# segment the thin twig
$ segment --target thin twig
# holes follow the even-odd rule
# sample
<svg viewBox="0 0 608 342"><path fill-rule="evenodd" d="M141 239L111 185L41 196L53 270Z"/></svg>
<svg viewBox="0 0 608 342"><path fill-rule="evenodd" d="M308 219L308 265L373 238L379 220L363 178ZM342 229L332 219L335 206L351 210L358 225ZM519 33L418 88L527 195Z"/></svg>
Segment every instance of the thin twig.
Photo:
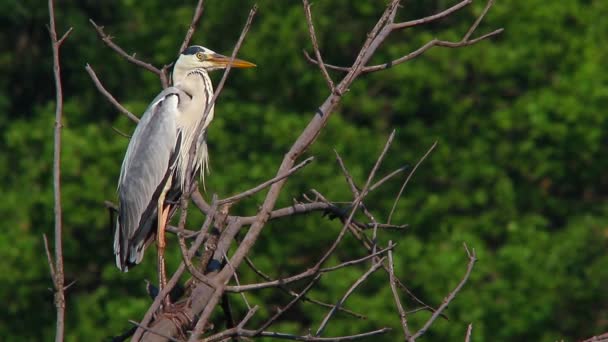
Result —
<svg viewBox="0 0 608 342"><path fill-rule="evenodd" d="M232 336L238 336L239 332L243 329L247 322L251 319L258 309L259 307L256 305L248 311L246 315L236 327L229 329L223 331L214 335L212 335L203 339L202 342L226 341L226 339Z"/></svg>
<svg viewBox="0 0 608 342"><path fill-rule="evenodd" d="M407 166L403 166L390 173L372 185L369 190L371 192L378 188L379 187L387 181L396 175L404 171L409 167Z"/></svg>
<svg viewBox="0 0 608 342"><path fill-rule="evenodd" d="M250 258L246 257L245 261L252 270L266 281L271 281L271 277L267 275L257 268L253 262ZM302 300L327 308L332 309L336 305L326 303L315 299L308 296L303 296ZM359 319L367 319L367 317L353 311L340 307L338 310ZM280 284L276 287L293 297L300 295L283 284Z"/></svg>
<svg viewBox="0 0 608 342"><path fill-rule="evenodd" d="M394 30L402 29L425 24L444 18L461 9L472 3L472 0L463 0L455 5L434 15L433 15L418 19L401 23L393 23L390 27Z"/></svg>
<svg viewBox="0 0 608 342"><path fill-rule="evenodd" d="M398 202L401 197L403 192L409 181L419 166L433 150L436 146L437 145L437 141L436 141L419 160L416 164L412 170L408 175L406 179L402 185L398 193L394 202L388 218L386 222L390 224L390 223Z"/></svg>
<svg viewBox="0 0 608 342"><path fill-rule="evenodd" d="M396 278L394 268L394 263L392 254L392 250L388 252L389 272L389 279L391 290L393 294L394 300L398 310L402 328L404 333L405 340L407 340L411 337L411 333L408 326L407 317L399 296L396 285ZM389 245L391 242L389 240Z"/></svg>
<svg viewBox="0 0 608 342"><path fill-rule="evenodd" d="M120 112L124 114L135 123L139 123L139 118L133 114L123 106L113 97L111 93L106 90L101 83L96 74L87 62L85 68L92 79L99 92L107 98L109 102L117 108Z"/></svg>
<svg viewBox="0 0 608 342"><path fill-rule="evenodd" d="M191 23L187 31L184 39L180 47L179 52L183 52L188 46L195 31L197 27L203 12L204 6L204 0L199 0L195 9Z"/></svg>
<svg viewBox="0 0 608 342"><path fill-rule="evenodd" d="M337 303L336 306L337 307L341 306L357 287L363 282L374 272L381 267L384 260L384 257L376 263L371 266L368 271L363 274L347 291ZM327 325L330 318L335 314L336 310L335 308L330 310L323 320L321 324L315 334L315 337L319 337Z"/></svg>
<svg viewBox="0 0 608 342"><path fill-rule="evenodd" d="M461 40L457 42L453 42L436 39L431 40L416 50L404 56L389 62L377 65L363 67L360 71L362 73L369 73L390 68L396 65L406 62L419 56L431 48L435 46L453 48L463 47L475 44L481 41L497 35L503 32L502 28L498 29L474 39L469 39L471 35L476 29L493 4L495 0L489 0L481 14L471 26ZM423 24L435 20L442 18L469 4L471 0L465 0L435 15L412 21L401 23L390 23L386 28L390 31ZM333 70L345 72L351 72L354 67L343 67L329 64L325 64L326 68ZM314 64L318 64L317 60L313 58L305 52L305 56L308 62Z"/></svg>
<svg viewBox="0 0 608 342"><path fill-rule="evenodd" d="M260 191L281 180L288 177L313 161L314 157L311 156L302 162L292 168L285 173L275 177L257 186L246 191L240 193L236 195L223 199L218 202L219 205L230 203L234 203L244 198L252 196Z"/></svg>
<svg viewBox="0 0 608 342"><path fill-rule="evenodd" d="M469 29L465 35L462 40L464 42L469 41L469 39L472 34L477 28L480 23L486 15L491 7L493 6L495 0L488 0L488 1L484 9L480 15L479 15L474 23Z"/></svg>
<svg viewBox="0 0 608 342"><path fill-rule="evenodd" d="M333 81L330 76L323 62L321 54L319 48L312 18L311 10L310 8L311 6L308 0L303 0L303 5L305 13L305 17L307 22L310 37L318 65L327 83L329 89L332 93L336 91Z"/></svg>
<svg viewBox="0 0 608 342"><path fill-rule="evenodd" d="M465 250L469 259L466 272L462 279L459 283L448 295L443 301L442 303L432 315L425 323L422 328L415 333L411 338L412 341L416 340L418 337L422 336L439 316L448 306L458 293L467 281L473 269L475 263L477 259L475 249L469 250L465 243L464 245Z"/></svg>
<svg viewBox="0 0 608 342"><path fill-rule="evenodd" d="M276 313L258 328L254 336L258 335L266 329L276 321L283 313L287 311L305 295L316 283L321 276L321 274L317 274L302 291L289 302L285 307L278 309Z"/></svg>
<svg viewBox="0 0 608 342"><path fill-rule="evenodd" d="M467 331L465 337L465 342L470 342L472 333L473 324L471 323L470 323L467 328Z"/></svg>
<svg viewBox="0 0 608 342"><path fill-rule="evenodd" d="M47 261L49 266L52 279L54 282L56 271L55 273L55 268L52 256L50 250L48 239L46 235L47 234L43 234L43 238L46 256L47 256Z"/></svg>
<svg viewBox="0 0 608 342"><path fill-rule="evenodd" d="M233 276L238 287L239 285L240 287L240 283L236 269L233 268L231 264L228 257L224 251L224 260L226 260L227 265L233 269ZM252 308L248 301L244 292L242 292L241 295L248 309L251 310Z"/></svg>
<svg viewBox="0 0 608 342"><path fill-rule="evenodd" d="M94 27L102 41L109 47L117 53L128 61L157 75L160 77L163 88L166 88L168 85L168 80L163 76L164 72L151 64L143 61L135 57L135 54L131 55L127 53L119 46L113 42L112 37L104 32L104 27L98 25L90 18L89 21L93 27Z"/></svg>
<svg viewBox="0 0 608 342"><path fill-rule="evenodd" d="M287 340L317 342L330 342L351 341L361 339L367 339L371 337L387 333L392 329L390 328L381 328L381 329L353 335L329 337L316 337L309 335L297 335L275 332L265 331L261 332L258 336ZM256 337L256 331L252 330L233 328L203 340L205 342L225 341L226 338L231 337L241 337L245 338L252 337Z"/></svg>
<svg viewBox="0 0 608 342"><path fill-rule="evenodd" d="M65 286L62 235L63 228L62 223L61 190L61 134L63 111L63 94L61 77L60 54L60 48L62 44L72 31L70 27L59 40L57 37L54 8L54 0L48 0L49 20L49 30L52 46L54 81L55 79L56 101L54 131L53 181L54 197L54 217L55 221L54 228L55 267L50 262L50 266L55 292L55 296L54 300L56 309L56 330L55 341L59 342L64 340L65 320ZM47 258L51 262L50 253L48 247L48 242L45 235L45 248L47 252Z"/></svg>
<svg viewBox="0 0 608 342"><path fill-rule="evenodd" d="M228 292L238 293L247 291L258 290L271 287L279 287L288 284L323 273L331 272L342 268L359 264L383 254L394 248L395 245L389 245L389 246L374 253L361 258L341 263L334 266L324 268L314 267L293 276L283 278L276 280L259 283L236 286L230 286L226 287L225 291Z"/></svg>

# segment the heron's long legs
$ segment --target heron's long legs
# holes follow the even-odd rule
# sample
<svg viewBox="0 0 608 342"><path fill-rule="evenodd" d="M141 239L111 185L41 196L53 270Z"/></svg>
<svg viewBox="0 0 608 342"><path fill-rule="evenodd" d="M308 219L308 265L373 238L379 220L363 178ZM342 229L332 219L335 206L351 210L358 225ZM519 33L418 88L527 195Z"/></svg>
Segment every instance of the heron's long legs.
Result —
<svg viewBox="0 0 608 342"><path fill-rule="evenodd" d="M159 291L165 288L167 283L166 276L166 271L164 255L166 244L165 235L165 231L170 210L170 205L164 205L167 190L170 186L170 181L168 181L164 189L161 193L159 197L157 211L158 215L157 240L157 249L158 269ZM168 307L170 304L170 299L168 295L163 300L164 307Z"/></svg>

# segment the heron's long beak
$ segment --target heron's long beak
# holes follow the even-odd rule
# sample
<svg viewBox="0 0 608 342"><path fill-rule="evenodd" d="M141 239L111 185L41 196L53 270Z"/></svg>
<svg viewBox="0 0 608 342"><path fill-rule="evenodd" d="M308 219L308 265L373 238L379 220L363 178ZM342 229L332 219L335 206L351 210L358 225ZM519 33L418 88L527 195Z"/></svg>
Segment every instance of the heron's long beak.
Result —
<svg viewBox="0 0 608 342"><path fill-rule="evenodd" d="M231 64L230 57L225 56L220 54L214 54L207 60L213 63L219 67L225 68L229 65L234 68L249 68L256 67L256 65L250 62L243 60L235 58Z"/></svg>

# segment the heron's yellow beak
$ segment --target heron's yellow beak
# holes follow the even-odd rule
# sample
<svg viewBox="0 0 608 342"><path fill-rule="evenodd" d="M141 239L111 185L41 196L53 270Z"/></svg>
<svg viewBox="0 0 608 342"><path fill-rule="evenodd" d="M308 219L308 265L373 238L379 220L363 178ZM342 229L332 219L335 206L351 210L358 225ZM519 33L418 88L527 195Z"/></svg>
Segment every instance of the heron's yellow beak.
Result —
<svg viewBox="0 0 608 342"><path fill-rule="evenodd" d="M206 60L218 66L219 67L224 68L229 65L234 68L249 68L256 67L256 64L243 60L235 58L231 63L230 59L232 58L219 54L215 54L210 57Z"/></svg>

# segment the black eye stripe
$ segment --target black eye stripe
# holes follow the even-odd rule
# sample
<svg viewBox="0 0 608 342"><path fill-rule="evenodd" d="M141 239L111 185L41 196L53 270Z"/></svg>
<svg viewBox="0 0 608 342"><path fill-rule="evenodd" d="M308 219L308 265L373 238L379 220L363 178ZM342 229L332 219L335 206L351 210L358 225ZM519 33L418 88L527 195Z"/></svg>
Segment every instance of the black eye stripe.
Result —
<svg viewBox="0 0 608 342"><path fill-rule="evenodd" d="M194 55L199 52L204 52L205 50L200 46L198 46L194 45L196 46L191 46L186 49L182 52L182 54L187 55Z"/></svg>

